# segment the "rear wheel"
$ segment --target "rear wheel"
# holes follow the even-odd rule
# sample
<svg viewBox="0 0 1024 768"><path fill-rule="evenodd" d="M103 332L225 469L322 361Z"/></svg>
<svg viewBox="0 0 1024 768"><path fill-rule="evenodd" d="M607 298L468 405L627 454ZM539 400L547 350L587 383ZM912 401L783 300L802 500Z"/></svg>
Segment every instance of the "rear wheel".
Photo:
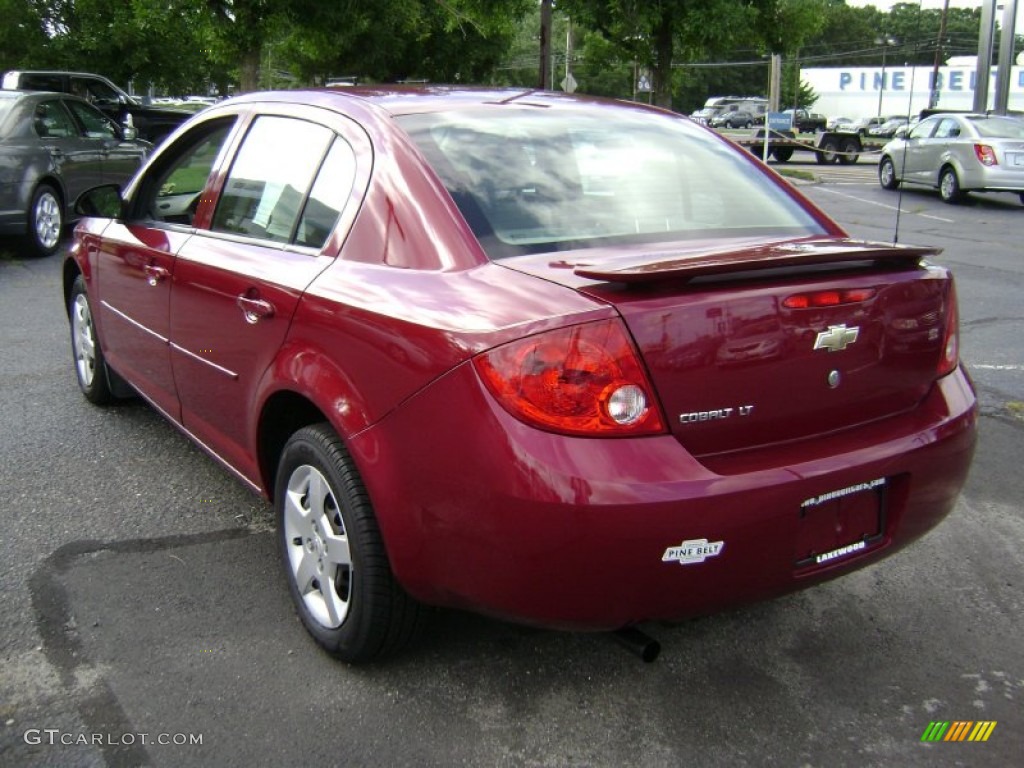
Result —
<svg viewBox="0 0 1024 768"><path fill-rule="evenodd" d="M899 182L896 177L894 165L890 157L886 156L880 161L879 168L879 180L880 184L884 189L893 190L899 186Z"/></svg>
<svg viewBox="0 0 1024 768"><path fill-rule="evenodd" d="M962 201L963 194L958 177L955 170L951 166L947 166L940 172L939 188L941 199L945 202L951 204L956 204Z"/></svg>
<svg viewBox="0 0 1024 768"><path fill-rule="evenodd" d="M831 164L836 162L838 158L838 144L835 139L829 138L824 141L821 145L819 154L824 164Z"/></svg>
<svg viewBox="0 0 1024 768"><path fill-rule="evenodd" d="M34 252L42 256L48 256L56 252L63 231L63 208L59 195L50 184L39 184L34 193L27 214L28 229L27 234L28 243Z"/></svg>
<svg viewBox="0 0 1024 768"><path fill-rule="evenodd" d="M839 162L844 165L855 164L858 160L860 148L859 143L851 138L843 140L841 148L842 153L839 157Z"/></svg>
<svg viewBox="0 0 1024 768"><path fill-rule="evenodd" d="M352 663L366 662L398 652L419 634L426 610L406 594L394 579L369 497L344 444L326 423L300 429L287 441L278 468L275 495L279 546L289 586L298 613L307 630L324 649L340 659Z"/></svg>

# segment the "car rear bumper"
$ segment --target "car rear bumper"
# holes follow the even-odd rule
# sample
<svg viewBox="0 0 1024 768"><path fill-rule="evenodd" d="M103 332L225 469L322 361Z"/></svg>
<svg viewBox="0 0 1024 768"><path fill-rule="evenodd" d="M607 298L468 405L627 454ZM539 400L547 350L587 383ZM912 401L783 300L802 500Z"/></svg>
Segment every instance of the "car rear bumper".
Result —
<svg viewBox="0 0 1024 768"><path fill-rule="evenodd" d="M912 542L940 522L952 510L969 468L976 435L976 399L968 377L961 369L939 381L924 402L912 412L822 440L700 463L671 436L625 439L580 439L539 432L510 417L483 392L471 365L463 365L349 443L373 500L395 574L409 592L427 603L469 609L512 620L560 628L612 629L646 620L676 620L799 589L874 562ZM817 501L873 484L884 489L886 511L877 537L833 548L823 562L803 560L809 515L825 514Z"/></svg>
<svg viewBox="0 0 1024 768"><path fill-rule="evenodd" d="M964 177L961 181L961 186L963 190L1024 192L1024 169L1011 170L1000 167L979 168L965 170Z"/></svg>
<svg viewBox="0 0 1024 768"><path fill-rule="evenodd" d="M25 186L14 182L13 184L0 184L0 234L24 234L26 230L28 202L25 197Z"/></svg>

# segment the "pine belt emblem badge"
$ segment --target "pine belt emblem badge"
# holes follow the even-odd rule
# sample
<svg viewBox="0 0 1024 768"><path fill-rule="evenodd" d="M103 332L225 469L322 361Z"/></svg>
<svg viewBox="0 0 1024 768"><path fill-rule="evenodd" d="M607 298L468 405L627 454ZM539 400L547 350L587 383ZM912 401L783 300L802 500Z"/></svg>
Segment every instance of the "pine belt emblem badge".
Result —
<svg viewBox="0 0 1024 768"><path fill-rule="evenodd" d="M859 327L855 326L849 328L844 324L829 326L827 331L818 332L813 349L815 350L826 349L830 352L835 352L840 351L857 341L859 334Z"/></svg>

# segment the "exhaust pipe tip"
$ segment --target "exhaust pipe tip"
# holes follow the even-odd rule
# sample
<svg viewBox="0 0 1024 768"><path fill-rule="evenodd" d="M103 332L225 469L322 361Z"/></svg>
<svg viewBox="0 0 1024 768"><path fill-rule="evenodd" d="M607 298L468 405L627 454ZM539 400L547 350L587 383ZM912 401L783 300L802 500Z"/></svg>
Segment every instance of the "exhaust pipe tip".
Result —
<svg viewBox="0 0 1024 768"><path fill-rule="evenodd" d="M661 650L660 643L636 627L625 627L614 632L613 637L622 646L641 659L645 663L651 663L656 660Z"/></svg>

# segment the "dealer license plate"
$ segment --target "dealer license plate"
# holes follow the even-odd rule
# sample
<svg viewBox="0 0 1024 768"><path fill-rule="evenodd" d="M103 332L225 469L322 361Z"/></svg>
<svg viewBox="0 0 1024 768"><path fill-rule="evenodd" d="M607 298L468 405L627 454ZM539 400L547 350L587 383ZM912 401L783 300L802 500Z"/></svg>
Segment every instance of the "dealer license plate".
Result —
<svg viewBox="0 0 1024 768"><path fill-rule="evenodd" d="M884 530L886 478L880 478L821 494L802 503L797 531L795 558L797 567L822 566L838 562L865 550L881 537Z"/></svg>

